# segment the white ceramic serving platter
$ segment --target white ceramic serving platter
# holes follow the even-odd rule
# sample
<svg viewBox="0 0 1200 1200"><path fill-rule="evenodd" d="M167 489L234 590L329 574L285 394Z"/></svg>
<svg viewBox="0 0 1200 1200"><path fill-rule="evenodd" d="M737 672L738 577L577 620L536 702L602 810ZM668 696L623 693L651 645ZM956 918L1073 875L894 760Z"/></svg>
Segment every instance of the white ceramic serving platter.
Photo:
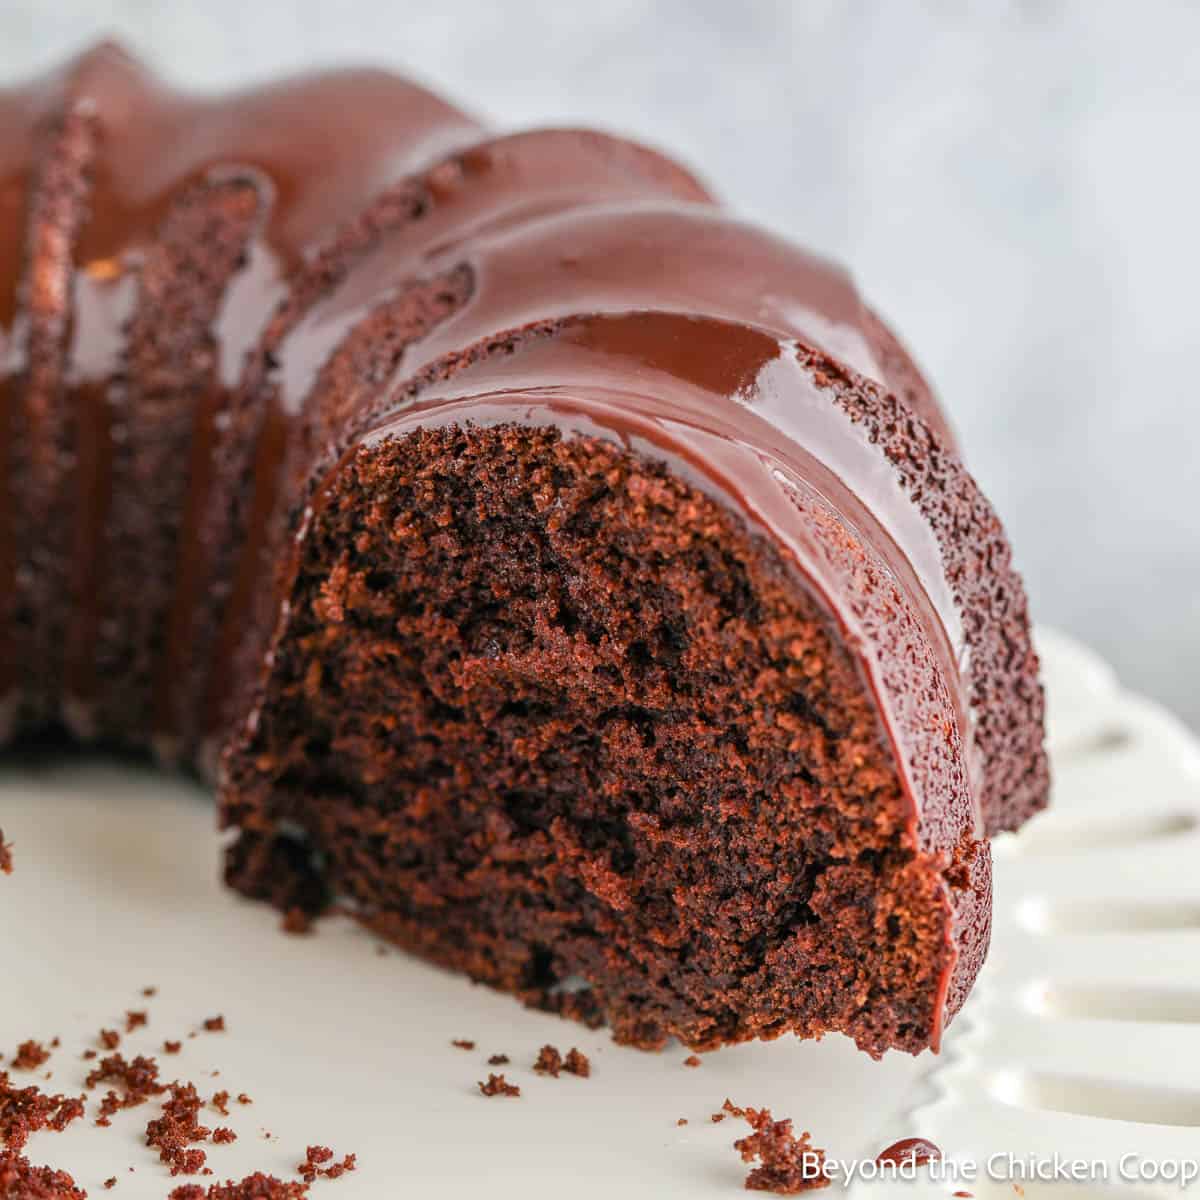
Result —
<svg viewBox="0 0 1200 1200"><path fill-rule="evenodd" d="M709 1121L726 1097L789 1116L839 1159L869 1158L898 1136L929 1135L953 1158L984 1160L994 1151L1167 1155L1200 1153L1200 749L1176 722L1145 702L1122 694L1103 665L1067 639L1041 637L1051 709L1056 810L997 846L996 925L991 960L939 1057L891 1055L876 1064L842 1038L736 1047L705 1056L699 1069L684 1066L685 1049L646 1054L613 1045L606 1034L525 1010L508 998L379 946L348 921L326 921L309 937L284 936L272 911L234 898L219 884L210 797L180 778L104 762L13 763L0 767L0 827L14 844L18 869L0 882L0 1049L7 1059L24 1038L60 1039L45 1087L77 1093L88 1065L80 1057L102 1027L120 1028L127 1009L147 1009L150 1023L125 1038L123 1050L158 1054L166 1077L193 1080L202 1091L247 1092L255 1103L204 1121L234 1127L237 1143L207 1148L218 1179L262 1170L286 1177L313 1142L358 1155L359 1170L313 1190L332 1199L419 1197L698 1199L739 1195L746 1169L730 1145L744 1125ZM79 1121L63 1134L38 1133L25 1151L32 1160L68 1169L95 1198L115 1175L117 1198L162 1198L176 1184L143 1141L151 1106L118 1115L107 1130ZM535 1076L530 1064L545 1042L584 1049L593 1062L591 1079ZM504 1052L520 1099L481 1097L488 1055ZM992 1186L924 1182L919 1189L943 1196L963 1187L982 1197ZM227 1032L189 1035L217 1013L226 1017ZM183 1039L179 1056L161 1055L163 1039ZM476 1042L471 1052L450 1045L456 1037Z"/></svg>

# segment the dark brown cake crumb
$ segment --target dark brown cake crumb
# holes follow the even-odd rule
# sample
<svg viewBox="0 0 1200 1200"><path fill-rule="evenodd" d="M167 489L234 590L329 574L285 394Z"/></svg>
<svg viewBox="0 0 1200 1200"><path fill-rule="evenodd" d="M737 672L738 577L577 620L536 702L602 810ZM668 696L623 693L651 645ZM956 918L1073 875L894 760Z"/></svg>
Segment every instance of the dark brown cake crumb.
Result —
<svg viewBox="0 0 1200 1200"><path fill-rule="evenodd" d="M566 1056L562 1068L569 1073L581 1078L589 1078L591 1073L590 1059L582 1052L573 1046Z"/></svg>
<svg viewBox="0 0 1200 1200"><path fill-rule="evenodd" d="M203 1150L195 1148L195 1144L209 1138L211 1131L196 1120L204 1102L191 1083L175 1083L170 1086L170 1098L164 1102L161 1116L150 1121L146 1128L146 1144L158 1149L160 1161L168 1165L172 1175L197 1174L204 1168L207 1156Z"/></svg>
<svg viewBox="0 0 1200 1200"><path fill-rule="evenodd" d="M182 1042L177 1040L165 1040L163 1044L163 1052L169 1054L176 1054L180 1052L182 1047Z"/></svg>
<svg viewBox="0 0 1200 1200"><path fill-rule="evenodd" d="M110 1190L116 1186L118 1181L116 1176L112 1176L105 1180L103 1185L106 1190Z"/></svg>
<svg viewBox="0 0 1200 1200"><path fill-rule="evenodd" d="M0 830L0 873L11 875L12 874L14 863L12 852L13 848L13 844L4 840L3 830Z"/></svg>
<svg viewBox="0 0 1200 1200"><path fill-rule="evenodd" d="M123 1093L110 1089L101 1100L96 1125L109 1126L111 1116L121 1110L135 1107L144 1103L152 1096L161 1094L165 1089L158 1079L158 1065L153 1058L138 1056L128 1062L120 1053L107 1056L86 1077L85 1084L90 1089L103 1082L116 1083Z"/></svg>
<svg viewBox="0 0 1200 1200"><path fill-rule="evenodd" d="M208 1018L203 1021L203 1029L208 1032L226 1032L226 1026L224 1015L218 1015L213 1017Z"/></svg>
<svg viewBox="0 0 1200 1200"><path fill-rule="evenodd" d="M683 1060L683 1065L690 1068L697 1068L702 1065L702 1061L699 1056L692 1054Z"/></svg>
<svg viewBox="0 0 1200 1200"><path fill-rule="evenodd" d="M43 1166L34 1166L12 1149L0 1150L0 1199L5 1200L86 1200L86 1192L78 1188L73 1179L68 1173Z"/></svg>
<svg viewBox="0 0 1200 1200"><path fill-rule="evenodd" d="M480 1081L478 1085L480 1092L486 1097L502 1096L511 1097L520 1097L520 1087L509 1083L503 1074L490 1073L486 1082Z"/></svg>
<svg viewBox="0 0 1200 1200"><path fill-rule="evenodd" d="M142 988L142 995L147 998L152 998L156 996L158 991L157 987L153 985L150 985Z"/></svg>
<svg viewBox="0 0 1200 1200"><path fill-rule="evenodd" d="M723 1112L715 1112L711 1114L710 1119L712 1123L721 1123L725 1118L726 1114Z"/></svg>
<svg viewBox="0 0 1200 1200"><path fill-rule="evenodd" d="M237 1100L240 1105L249 1105L253 1103L252 1097L245 1093L239 1093Z"/></svg>
<svg viewBox="0 0 1200 1200"><path fill-rule="evenodd" d="M509 1064L511 1060L507 1054L501 1053L490 1055L488 1061L488 1065L496 1066Z"/></svg>
<svg viewBox="0 0 1200 1200"><path fill-rule="evenodd" d="M473 1040L465 1039L453 1039L450 1044L457 1048L468 1051L475 1049L476 1044Z"/></svg>
<svg viewBox="0 0 1200 1200"><path fill-rule="evenodd" d="M69 1123L84 1116L84 1098L44 1093L35 1085L22 1088L13 1087L7 1072L0 1071L0 1140L13 1152L21 1150L32 1133L45 1129L61 1132Z"/></svg>
<svg viewBox="0 0 1200 1200"><path fill-rule="evenodd" d="M211 1139L214 1144L230 1144L237 1140L237 1133L228 1127L218 1127L212 1131Z"/></svg>
<svg viewBox="0 0 1200 1200"><path fill-rule="evenodd" d="M684 1117L679 1117L676 1122L677 1126L684 1126L688 1125L688 1119Z"/></svg>
<svg viewBox="0 0 1200 1200"><path fill-rule="evenodd" d="M14 1069L29 1071L35 1070L47 1062L51 1056L50 1051L39 1042L31 1039L21 1043L18 1047L11 1064Z"/></svg>
<svg viewBox="0 0 1200 1200"><path fill-rule="evenodd" d="M311 1184L318 1177L337 1179L347 1172L354 1171L357 1166L356 1154L346 1154L340 1162L334 1162L334 1152L327 1146L314 1145L307 1147L305 1160L297 1166L296 1170L302 1177L306 1184Z"/></svg>
<svg viewBox="0 0 1200 1200"><path fill-rule="evenodd" d="M789 1195L828 1186L832 1182L824 1167L824 1152L812 1146L808 1131L797 1136L792 1132L792 1119L773 1120L769 1109L738 1108L726 1100L726 1110L747 1120L753 1130L752 1134L733 1142L745 1163L758 1161L745 1180L745 1189Z"/></svg>
<svg viewBox="0 0 1200 1200"><path fill-rule="evenodd" d="M84 1061L90 1061L98 1057L98 1052L94 1049L89 1048L84 1051L81 1057Z"/></svg>
<svg viewBox="0 0 1200 1200"><path fill-rule="evenodd" d="M175 1188L169 1194L168 1200L304 1200L309 1194L309 1184L298 1181L286 1181L257 1172L237 1182L230 1181L205 1187L195 1184L186 1184Z"/></svg>
<svg viewBox="0 0 1200 1200"><path fill-rule="evenodd" d="M148 1015L146 1011L136 1011L130 1010L126 1012L126 1033L132 1033L135 1029L146 1026L148 1020Z"/></svg>
<svg viewBox="0 0 1200 1200"><path fill-rule="evenodd" d="M533 1067L535 1073L548 1075L557 1078L562 1070L563 1060L562 1056L556 1047L548 1044L542 1046Z"/></svg>
<svg viewBox="0 0 1200 1200"><path fill-rule="evenodd" d="M101 1047L106 1050L114 1050L119 1046L121 1038L119 1033L115 1030L101 1029L98 1036Z"/></svg>
<svg viewBox="0 0 1200 1200"><path fill-rule="evenodd" d="M231 1094L227 1091L219 1091L213 1095L210 1102L213 1108L223 1116L229 1116L229 1111L228 1105Z"/></svg>

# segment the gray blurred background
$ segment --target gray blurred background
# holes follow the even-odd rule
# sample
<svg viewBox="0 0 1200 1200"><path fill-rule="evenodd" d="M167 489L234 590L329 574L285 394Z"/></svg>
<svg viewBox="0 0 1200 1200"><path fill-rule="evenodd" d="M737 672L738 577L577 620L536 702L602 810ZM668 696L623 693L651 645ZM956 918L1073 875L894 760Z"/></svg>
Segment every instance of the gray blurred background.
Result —
<svg viewBox="0 0 1200 1200"><path fill-rule="evenodd" d="M1038 619L1069 631L1103 651L1130 685L1162 699L1200 727L1200 508L1197 502L1197 361L1200 343L1200 4L1090 0L967 1L816 0L812 2L455 0L0 0L0 70L21 76L111 31L183 82L206 86L240 82L307 65L368 61L405 68L506 127L586 121L662 144L692 163L737 209L851 264L868 298L894 323L930 372L962 434L970 464L1010 527Z"/></svg>

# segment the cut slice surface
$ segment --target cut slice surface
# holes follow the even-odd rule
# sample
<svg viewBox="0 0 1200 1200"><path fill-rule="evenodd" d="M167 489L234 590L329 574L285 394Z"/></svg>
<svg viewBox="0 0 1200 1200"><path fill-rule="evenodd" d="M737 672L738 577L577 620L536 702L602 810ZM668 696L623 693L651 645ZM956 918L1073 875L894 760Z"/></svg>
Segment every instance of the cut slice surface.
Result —
<svg viewBox="0 0 1200 1200"><path fill-rule="evenodd" d="M874 1053L892 1044L916 1050L935 1038L955 961L953 888L978 887L987 849L968 847L968 865L921 850L873 695L834 622L764 538L664 466L605 440L511 423L484 428L453 425L380 440L350 455L327 487L306 537L268 689L245 744L228 759L223 819L242 831L229 859L232 883L257 894L301 838L316 853L326 885L381 934L534 1001L609 1020L620 1039L654 1046L673 1033L697 1048L755 1036L844 1030Z"/></svg>

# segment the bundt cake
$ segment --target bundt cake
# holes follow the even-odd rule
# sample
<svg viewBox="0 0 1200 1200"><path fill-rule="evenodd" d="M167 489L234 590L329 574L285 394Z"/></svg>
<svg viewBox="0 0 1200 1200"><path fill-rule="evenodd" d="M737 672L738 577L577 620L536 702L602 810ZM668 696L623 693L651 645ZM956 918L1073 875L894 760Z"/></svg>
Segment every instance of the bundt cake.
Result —
<svg viewBox="0 0 1200 1200"><path fill-rule="evenodd" d="M952 434L913 361L838 269L726 214L692 175L652 150L600 133L559 128L499 137L421 88L381 71L330 72L218 99L179 94L115 46L103 44L48 76L0 93L0 687L5 741L54 734L155 753L215 779L232 887L303 913L334 904L393 942L538 1004L610 1026L621 1041L654 1047L673 1035L696 1049L749 1038L844 1031L869 1053L934 1046L979 969L990 933L990 835L1015 828L1046 801L1042 697L1023 594L1000 523L964 468Z"/></svg>

